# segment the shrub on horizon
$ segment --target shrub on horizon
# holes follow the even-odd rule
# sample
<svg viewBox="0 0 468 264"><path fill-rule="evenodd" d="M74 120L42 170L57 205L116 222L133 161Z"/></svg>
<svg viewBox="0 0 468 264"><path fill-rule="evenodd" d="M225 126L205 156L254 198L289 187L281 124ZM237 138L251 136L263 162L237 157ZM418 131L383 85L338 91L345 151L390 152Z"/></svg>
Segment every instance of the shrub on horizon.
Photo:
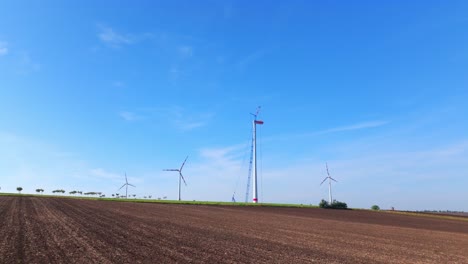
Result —
<svg viewBox="0 0 468 264"><path fill-rule="evenodd" d="M329 208L329 204L326 200L322 199L319 204L319 207L322 208Z"/></svg>
<svg viewBox="0 0 468 264"><path fill-rule="evenodd" d="M380 210L380 207L377 205L373 205L371 208L371 209L376 211Z"/></svg>
<svg viewBox="0 0 468 264"><path fill-rule="evenodd" d="M319 204L320 209L321 208L334 209L346 209L348 208L346 203L335 200L330 204L325 200L323 198Z"/></svg>

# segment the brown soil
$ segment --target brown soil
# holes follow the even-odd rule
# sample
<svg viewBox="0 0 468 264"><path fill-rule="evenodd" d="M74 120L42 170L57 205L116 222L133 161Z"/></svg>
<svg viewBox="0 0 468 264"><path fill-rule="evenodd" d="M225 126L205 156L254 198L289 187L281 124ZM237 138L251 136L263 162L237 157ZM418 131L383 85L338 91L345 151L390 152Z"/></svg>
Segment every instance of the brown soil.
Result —
<svg viewBox="0 0 468 264"><path fill-rule="evenodd" d="M57 198L27 197L4 197L0 198L0 263L221 263L468 263L468 221L461 221L366 211L350 211L297 208L207 206L129 203Z"/></svg>

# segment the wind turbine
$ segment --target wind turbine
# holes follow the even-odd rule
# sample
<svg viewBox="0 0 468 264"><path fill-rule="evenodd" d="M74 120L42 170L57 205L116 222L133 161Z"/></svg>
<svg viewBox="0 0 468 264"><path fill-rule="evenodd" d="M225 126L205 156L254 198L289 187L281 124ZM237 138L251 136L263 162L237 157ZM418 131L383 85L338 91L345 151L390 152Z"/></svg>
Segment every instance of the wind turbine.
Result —
<svg viewBox="0 0 468 264"><path fill-rule="evenodd" d="M249 169L249 174L247 184L246 196L245 201L246 202L248 201L250 184L251 177L253 177L253 198L252 202L254 203L258 203L258 196L257 173L257 153L256 126L258 125L262 125L265 123L262 121L257 119L259 113L261 108L259 105L255 114L251 113L252 116L254 116L253 125L253 132L251 149L251 153Z"/></svg>
<svg viewBox="0 0 468 264"><path fill-rule="evenodd" d="M325 177L325 178L320 185L322 185L328 178L329 182L329 203L331 206L332 202L332 195L331 182L332 180L336 182L338 182L330 176L328 168L328 164L326 162L327 177Z"/></svg>
<svg viewBox="0 0 468 264"><path fill-rule="evenodd" d="M125 177L126 183L119 188L118 190L122 189L125 185L126 189L126 196L124 197L128 198L127 196L128 190L128 186L137 187L133 185L128 183L127 177L125 172Z"/></svg>
<svg viewBox="0 0 468 264"><path fill-rule="evenodd" d="M188 155L182 164L180 168L181 169L165 169L162 171L175 171L179 172L179 176L178 193L178 199L180 202L181 198L181 181L182 179L184 183L186 187L187 186L186 182L182 174L182 170L187 159L188 159Z"/></svg>

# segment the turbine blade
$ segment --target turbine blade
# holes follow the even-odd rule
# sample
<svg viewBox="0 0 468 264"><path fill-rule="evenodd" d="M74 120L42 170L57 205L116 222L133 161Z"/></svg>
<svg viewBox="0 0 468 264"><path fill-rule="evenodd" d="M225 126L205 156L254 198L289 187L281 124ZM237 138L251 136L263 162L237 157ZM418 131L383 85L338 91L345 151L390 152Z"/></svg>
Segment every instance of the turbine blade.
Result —
<svg viewBox="0 0 468 264"><path fill-rule="evenodd" d="M126 184L133 187L137 187L131 184Z"/></svg>
<svg viewBox="0 0 468 264"><path fill-rule="evenodd" d="M163 169L163 171L179 171L179 169Z"/></svg>
<svg viewBox="0 0 468 264"><path fill-rule="evenodd" d="M181 172L178 173L180 173L180 177L181 177L186 187L187 185L187 184Z"/></svg>
<svg viewBox="0 0 468 264"><path fill-rule="evenodd" d="M122 189L126 184L125 184L121 186L118 190Z"/></svg>
<svg viewBox="0 0 468 264"><path fill-rule="evenodd" d="M327 175L330 176L327 162L326 165Z"/></svg>
<svg viewBox="0 0 468 264"><path fill-rule="evenodd" d="M125 173L125 178L127 185L128 183L126 172Z"/></svg>
<svg viewBox="0 0 468 264"><path fill-rule="evenodd" d="M330 179L336 182L338 182L338 181L331 177L330 178Z"/></svg>
<svg viewBox="0 0 468 264"><path fill-rule="evenodd" d="M180 171L182 171L182 167L183 168L185 164L187 159L188 159L188 156L187 156L180 168Z"/></svg>
<svg viewBox="0 0 468 264"><path fill-rule="evenodd" d="M321 185L325 182L328 177L327 177L321 182L320 186Z"/></svg>

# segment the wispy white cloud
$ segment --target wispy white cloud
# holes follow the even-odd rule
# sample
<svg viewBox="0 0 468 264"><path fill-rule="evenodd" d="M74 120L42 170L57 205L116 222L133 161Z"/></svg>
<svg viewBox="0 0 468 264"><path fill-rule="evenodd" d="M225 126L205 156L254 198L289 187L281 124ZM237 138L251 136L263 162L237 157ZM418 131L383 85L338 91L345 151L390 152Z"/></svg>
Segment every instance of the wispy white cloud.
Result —
<svg viewBox="0 0 468 264"><path fill-rule="evenodd" d="M192 46L184 45L180 46L179 46L175 49L177 50L174 56L176 58L169 68L169 79L173 85L175 85L181 80L185 77L187 77L189 72L190 72L190 68L188 65L188 59L190 59L193 55L194 54Z"/></svg>
<svg viewBox="0 0 468 264"><path fill-rule="evenodd" d="M117 32L112 28L107 26L102 25L98 25L99 32L98 34L98 38L104 43L110 46L115 47L119 47L123 45L133 44L133 41L130 35L121 34Z"/></svg>
<svg viewBox="0 0 468 264"><path fill-rule="evenodd" d="M324 134L337 132L350 131L355 130L359 130L378 127L383 126L389 123L389 121L382 121L376 120L378 121L371 121L358 123L346 126L344 126L328 129L321 131L316 132L313 134Z"/></svg>
<svg viewBox="0 0 468 264"><path fill-rule="evenodd" d="M266 53L267 55L267 50L259 50L257 51L252 53L240 59L237 63L237 67L240 69L244 69L244 68L265 56Z"/></svg>
<svg viewBox="0 0 468 264"><path fill-rule="evenodd" d="M181 76L183 73L177 65L172 65L169 70L169 78L173 83L178 81Z"/></svg>
<svg viewBox="0 0 468 264"><path fill-rule="evenodd" d="M162 110L169 119L168 120L177 128L184 131L188 131L205 126L208 122L214 115L210 113L189 113L183 108L179 106L173 106Z"/></svg>
<svg viewBox="0 0 468 264"><path fill-rule="evenodd" d="M245 149L246 145L238 144L240 145L235 145L231 146L214 148L203 148L199 150L199 152L201 157L210 159L216 161L216 162L229 160L231 161L235 159L240 157L242 149L246 150Z"/></svg>
<svg viewBox="0 0 468 264"><path fill-rule="evenodd" d="M174 123L179 129L188 131L189 130L193 130L193 129L205 126L206 123L201 121L199 122L195 122L193 121L189 122L178 120L177 119Z"/></svg>
<svg viewBox="0 0 468 264"><path fill-rule="evenodd" d="M247 160L241 157L245 154L246 146L237 145L235 146L213 148L203 148L199 150L199 159L193 162L188 162L185 174L189 176L188 179L189 188L185 191L188 198L198 200L219 200L230 201L233 192L244 193L245 189L245 176L247 176L247 171L248 165ZM241 196L236 196L236 199L241 200Z"/></svg>
<svg viewBox="0 0 468 264"><path fill-rule="evenodd" d="M34 193L35 188L43 188L48 193L57 188L64 189L68 192L72 190L93 191L100 191L109 194L114 192L125 182L124 173L115 173L108 169L89 165L87 161L80 159L78 154L62 150L58 147L50 143L38 140L0 131L0 175L3 175L1 185L2 191L7 192L15 192L17 186L22 186L25 193ZM138 186L137 184L143 182L142 178L129 176L128 181ZM139 194L144 188L134 190Z"/></svg>
<svg viewBox="0 0 468 264"><path fill-rule="evenodd" d="M4 41L0 41L0 56L4 56L4 55L8 54L9 50L8 49L8 43Z"/></svg>
<svg viewBox="0 0 468 264"><path fill-rule="evenodd" d="M98 32L97 36L100 41L105 44L111 47L118 48L127 45L135 44L145 40L152 39L156 36L152 33L136 33L138 34L130 33L121 33L111 27L102 24L98 24ZM97 48L94 49L97 51Z"/></svg>
<svg viewBox="0 0 468 264"><path fill-rule="evenodd" d="M91 176L106 179L115 180L119 180L123 178L122 174L120 174L109 172L101 168L94 168L90 170L89 173Z"/></svg>
<svg viewBox="0 0 468 264"><path fill-rule="evenodd" d="M2 180L2 189L6 191L10 191L14 190L15 186L23 186L26 192L32 193L34 187L36 188L41 187L45 189L56 188L58 184L62 184L62 189L72 184L73 180L71 178L76 176L82 170L84 163L77 155L60 149L54 145L37 140L23 137L18 135L0 132L0 174L5 176Z"/></svg>
<svg viewBox="0 0 468 264"><path fill-rule="evenodd" d="M269 183L268 192L278 198L278 193L282 191L282 187L299 191L295 195L291 196L289 201L301 201L306 202L309 198L314 203L327 196L327 189L318 186L326 174L324 162L328 161L331 175L340 182L334 185L335 194L337 199L347 201L349 205L355 207L368 208L374 203L378 204L385 208L395 207L399 209L413 210L418 209L441 209L466 210L467 197L452 203L449 197L443 194L450 191L454 197L461 196L462 189L458 186L468 183L466 178L468 151L468 141L464 140L439 146L412 147L406 142L402 143L399 139L388 137L383 142L381 138L370 138L362 139L357 143L352 140L335 145L328 145L317 153L305 154L301 157L297 157L293 163L287 164L270 161L263 167L267 168L263 174L265 181ZM286 177L290 180L281 184Z"/></svg>
<svg viewBox="0 0 468 264"><path fill-rule="evenodd" d="M28 52L23 52L19 57L17 63L16 72L19 74L28 74L32 72L36 72L40 70L42 66L38 63L32 59Z"/></svg>
<svg viewBox="0 0 468 264"><path fill-rule="evenodd" d="M264 139L265 141L278 140L289 140L293 138L297 138L317 136L322 135L349 131L362 130L380 127L386 125L390 123L390 121L376 120L374 121L361 122L345 126L342 126L316 131L305 133L301 133L282 135L271 136Z"/></svg>
<svg viewBox="0 0 468 264"><path fill-rule="evenodd" d="M179 106L173 105L173 106L153 108L145 108L136 110L131 112L127 111L120 112L119 116L126 121L131 121L144 120L150 122L157 120L159 122L165 122L171 125L175 128L181 131L190 131L207 125L212 118L213 118L214 114L210 113L196 113L188 111L184 108Z"/></svg>
<svg viewBox="0 0 468 264"><path fill-rule="evenodd" d="M120 88L123 87L125 87L125 83L121 81L114 81L113 83L112 81L112 86Z"/></svg>
<svg viewBox="0 0 468 264"><path fill-rule="evenodd" d="M126 111L123 111L119 113L119 116L126 121L130 121L129 122L133 121L142 120L143 118L143 116L141 116L135 113Z"/></svg>
<svg viewBox="0 0 468 264"><path fill-rule="evenodd" d="M183 58L189 58L193 56L193 46L183 45L178 47L178 51L179 55Z"/></svg>
<svg viewBox="0 0 468 264"><path fill-rule="evenodd" d="M269 48L263 48L251 53L244 57L239 60L235 65L239 70L243 70L246 68L250 65L260 60L273 51L276 48L271 47Z"/></svg>

